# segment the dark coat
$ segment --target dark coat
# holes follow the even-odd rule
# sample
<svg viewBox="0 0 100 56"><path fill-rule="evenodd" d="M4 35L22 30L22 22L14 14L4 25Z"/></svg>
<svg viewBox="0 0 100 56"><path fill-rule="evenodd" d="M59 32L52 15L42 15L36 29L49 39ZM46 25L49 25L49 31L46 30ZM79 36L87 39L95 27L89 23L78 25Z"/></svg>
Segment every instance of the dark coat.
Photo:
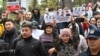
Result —
<svg viewBox="0 0 100 56"><path fill-rule="evenodd" d="M88 48L87 50L80 54L79 56L93 56L90 52L90 50ZM98 55L95 56L100 56L100 52L99 51Z"/></svg>
<svg viewBox="0 0 100 56"><path fill-rule="evenodd" d="M32 14L32 19L38 23L40 26L42 24L44 19L43 18L43 17L40 12L40 9L38 8L33 8L32 12L33 16ZM38 14L36 15L34 11L34 10L38 10Z"/></svg>
<svg viewBox="0 0 100 56"><path fill-rule="evenodd" d="M48 53L47 56L49 56L48 50L51 48L53 48L55 43L54 40L54 38L52 34L50 35L44 33L44 35L43 33L40 37L40 41L44 43L43 44L45 48L47 53Z"/></svg>
<svg viewBox="0 0 100 56"><path fill-rule="evenodd" d="M31 36L29 37L27 38L29 39L23 39L17 42L17 44L15 50L15 56L46 56L46 53L44 48L41 42L35 39Z"/></svg>
<svg viewBox="0 0 100 56"><path fill-rule="evenodd" d="M12 42L12 44L11 49L15 49L17 42L21 40L22 38L21 39L21 34L15 38Z"/></svg>
<svg viewBox="0 0 100 56"><path fill-rule="evenodd" d="M14 20L16 28L19 30L20 30L20 21L18 20Z"/></svg>
<svg viewBox="0 0 100 56"><path fill-rule="evenodd" d="M37 17L37 18L33 16L32 18L34 22L35 21L40 25L44 24L43 23L43 19L44 20L42 15L39 16L41 17Z"/></svg>
<svg viewBox="0 0 100 56"><path fill-rule="evenodd" d="M15 28L14 27L11 31L7 31L5 30L2 36L2 38L5 42L9 44L9 49L11 49L13 39L14 39L21 33Z"/></svg>

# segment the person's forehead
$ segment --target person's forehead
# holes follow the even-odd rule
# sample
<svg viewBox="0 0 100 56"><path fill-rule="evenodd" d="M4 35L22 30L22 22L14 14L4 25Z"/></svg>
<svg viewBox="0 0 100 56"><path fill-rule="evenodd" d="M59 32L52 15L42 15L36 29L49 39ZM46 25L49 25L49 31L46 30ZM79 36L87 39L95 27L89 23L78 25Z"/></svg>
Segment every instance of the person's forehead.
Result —
<svg viewBox="0 0 100 56"><path fill-rule="evenodd" d="M97 20L95 18L91 18L91 20Z"/></svg>
<svg viewBox="0 0 100 56"><path fill-rule="evenodd" d="M33 14L30 12L26 12L26 14Z"/></svg>
<svg viewBox="0 0 100 56"><path fill-rule="evenodd" d="M10 21L6 22L4 23L6 24L14 24Z"/></svg>
<svg viewBox="0 0 100 56"><path fill-rule="evenodd" d="M99 21L100 21L100 19L96 20Z"/></svg>
<svg viewBox="0 0 100 56"><path fill-rule="evenodd" d="M24 15L22 13L18 13L15 15Z"/></svg>
<svg viewBox="0 0 100 56"><path fill-rule="evenodd" d="M98 15L94 15L94 17L100 17L100 14L96 14Z"/></svg>
<svg viewBox="0 0 100 56"><path fill-rule="evenodd" d="M38 10L34 10L34 12L38 12Z"/></svg>
<svg viewBox="0 0 100 56"><path fill-rule="evenodd" d="M2 15L6 15L6 13L2 13Z"/></svg>
<svg viewBox="0 0 100 56"><path fill-rule="evenodd" d="M22 30L32 30L28 27L22 27Z"/></svg>
<svg viewBox="0 0 100 56"><path fill-rule="evenodd" d="M53 28L51 26L47 26L46 29L48 28L51 29Z"/></svg>
<svg viewBox="0 0 100 56"><path fill-rule="evenodd" d="M70 35L66 34L61 35L64 36L68 37Z"/></svg>

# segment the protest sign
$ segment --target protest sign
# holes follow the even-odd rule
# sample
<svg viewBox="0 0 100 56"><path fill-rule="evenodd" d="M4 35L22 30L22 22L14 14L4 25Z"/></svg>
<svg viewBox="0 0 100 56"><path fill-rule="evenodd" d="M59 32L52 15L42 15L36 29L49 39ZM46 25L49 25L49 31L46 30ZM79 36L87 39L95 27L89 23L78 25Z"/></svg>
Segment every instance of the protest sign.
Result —
<svg viewBox="0 0 100 56"><path fill-rule="evenodd" d="M44 14L44 17L45 23L52 22L54 19L56 22L57 23L66 22L70 22L71 20L71 11L69 10L63 10L59 9L59 10L54 12L50 12L46 14Z"/></svg>
<svg viewBox="0 0 100 56"><path fill-rule="evenodd" d="M56 20L57 23L66 22L70 22L71 20L71 16L65 16L67 17L62 16L58 16Z"/></svg>
<svg viewBox="0 0 100 56"><path fill-rule="evenodd" d="M44 32L44 30L34 29L33 28L32 35L33 37L39 40L39 38Z"/></svg>
<svg viewBox="0 0 100 56"><path fill-rule="evenodd" d="M71 17L70 10L63 10L61 11L57 11L57 13L56 18L55 18L57 23L66 22L70 22L71 21ZM58 13L59 12L61 13Z"/></svg>
<svg viewBox="0 0 100 56"><path fill-rule="evenodd" d="M53 21L54 19L55 21L55 16L56 16L54 12L49 12L51 13L44 14L44 19L45 23L48 23Z"/></svg>
<svg viewBox="0 0 100 56"><path fill-rule="evenodd" d="M82 7L73 7L73 14L74 16L85 15L85 13L86 13L84 8Z"/></svg>
<svg viewBox="0 0 100 56"><path fill-rule="evenodd" d="M7 10L11 11L15 11L20 9L19 2L7 2Z"/></svg>

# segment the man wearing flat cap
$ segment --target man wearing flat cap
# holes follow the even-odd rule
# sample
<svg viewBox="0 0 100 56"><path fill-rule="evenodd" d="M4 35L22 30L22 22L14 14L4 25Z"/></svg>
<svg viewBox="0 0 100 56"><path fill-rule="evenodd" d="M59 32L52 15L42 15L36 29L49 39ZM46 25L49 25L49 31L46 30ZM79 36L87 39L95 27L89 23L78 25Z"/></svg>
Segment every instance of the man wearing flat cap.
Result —
<svg viewBox="0 0 100 56"><path fill-rule="evenodd" d="M20 30L22 23L24 20L23 11L16 11L18 12L14 12L16 18L15 21L15 25L18 30Z"/></svg>
<svg viewBox="0 0 100 56"><path fill-rule="evenodd" d="M79 55L80 56L100 56L100 30L97 29L97 28L94 28L90 29L87 39L88 47L88 49L84 52Z"/></svg>

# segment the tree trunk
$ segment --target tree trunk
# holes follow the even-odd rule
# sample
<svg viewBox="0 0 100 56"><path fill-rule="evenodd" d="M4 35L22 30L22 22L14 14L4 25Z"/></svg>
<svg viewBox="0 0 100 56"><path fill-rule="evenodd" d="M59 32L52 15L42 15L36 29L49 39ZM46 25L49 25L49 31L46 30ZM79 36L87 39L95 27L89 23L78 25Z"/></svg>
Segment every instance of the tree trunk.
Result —
<svg viewBox="0 0 100 56"><path fill-rule="evenodd" d="M92 2L92 0L88 0L88 4L90 2Z"/></svg>
<svg viewBox="0 0 100 56"><path fill-rule="evenodd" d="M65 7L72 8L72 1L70 0L64 0L65 4Z"/></svg>
<svg viewBox="0 0 100 56"><path fill-rule="evenodd" d="M37 3L37 0L34 0L33 7L36 7Z"/></svg>
<svg viewBox="0 0 100 56"><path fill-rule="evenodd" d="M79 5L81 6L82 5L81 0L79 0Z"/></svg>
<svg viewBox="0 0 100 56"><path fill-rule="evenodd" d="M62 6L63 9L65 6L65 0L62 0L62 4L61 2Z"/></svg>
<svg viewBox="0 0 100 56"><path fill-rule="evenodd" d="M94 4L98 2L96 1L100 1L100 0L92 0L94 1Z"/></svg>

